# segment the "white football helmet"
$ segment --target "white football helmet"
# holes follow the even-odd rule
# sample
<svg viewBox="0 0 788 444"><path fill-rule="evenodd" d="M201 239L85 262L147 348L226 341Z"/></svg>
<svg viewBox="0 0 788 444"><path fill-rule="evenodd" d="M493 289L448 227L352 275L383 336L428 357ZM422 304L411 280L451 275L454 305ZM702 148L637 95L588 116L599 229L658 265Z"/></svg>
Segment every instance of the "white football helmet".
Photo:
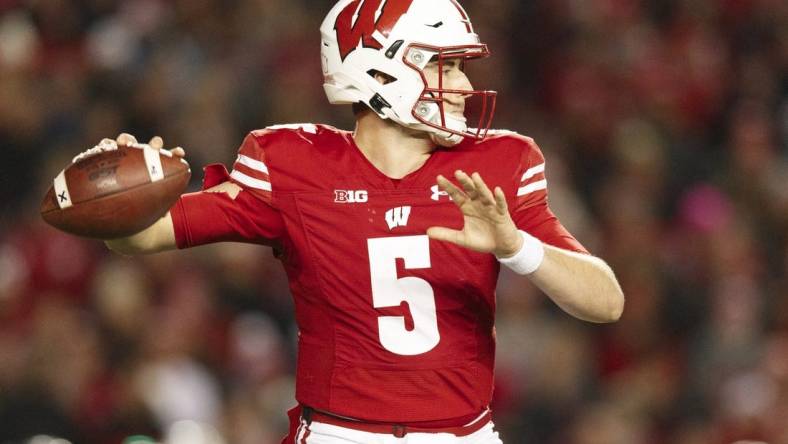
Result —
<svg viewBox="0 0 788 444"><path fill-rule="evenodd" d="M465 138L483 139L489 129L495 109L496 91L452 90L443 88L443 68L439 66L439 82L437 88L429 88L423 70L431 60L437 60L441 65L447 59L456 58L469 59L489 56L487 45L481 44L464 9L454 0L340 0L329 13L321 26L322 42L321 52L324 77L324 89L331 104L364 103L382 118L391 120L409 128L429 132L434 142L444 146L454 146ZM444 94L461 94L466 97L477 96L481 98L481 114L476 130L469 129L464 118L458 118L444 112ZM390 81L382 85L374 76L379 73L384 74Z"/></svg>

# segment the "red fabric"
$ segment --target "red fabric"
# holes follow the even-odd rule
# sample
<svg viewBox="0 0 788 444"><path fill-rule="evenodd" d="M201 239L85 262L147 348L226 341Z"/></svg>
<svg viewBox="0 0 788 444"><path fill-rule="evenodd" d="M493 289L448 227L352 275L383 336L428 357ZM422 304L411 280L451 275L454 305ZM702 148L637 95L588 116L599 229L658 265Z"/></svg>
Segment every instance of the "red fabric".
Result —
<svg viewBox="0 0 788 444"><path fill-rule="evenodd" d="M266 138L258 137L253 133L250 133L244 140L238 151L239 155L233 166L233 173L240 174L252 180L271 183L270 175L267 171L265 145L270 140ZM255 187L251 187L238 180L239 178L233 176L232 180L247 191L254 195L267 204L271 205L273 195L271 191ZM243 157L259 164L257 165L252 165L242 162Z"/></svg>
<svg viewBox="0 0 788 444"><path fill-rule="evenodd" d="M507 137L515 138L521 141L527 148L523 150L519 166L513 179L519 184L517 190L511 194L506 194L514 204L510 204L513 219L518 228L532 235L547 244L568 250L587 254L588 252L563 226L549 208L547 188L536 187L532 191L526 187L532 187L547 180L543 167L545 166L545 159L540 149L532 139L512 134ZM520 189L526 188L521 196ZM530 171L529 177L524 176Z"/></svg>
<svg viewBox="0 0 788 444"><path fill-rule="evenodd" d="M230 180L230 175L226 168L223 164L211 164L203 168L204 174L202 190L206 190L219 185Z"/></svg>
<svg viewBox="0 0 788 444"><path fill-rule="evenodd" d="M452 434L458 437L464 437L472 434L480 430L490 422L492 417L489 411L482 415L477 415L468 419L463 423L459 422L455 426L433 427L420 427L408 425L385 423L378 423L362 422L345 419L315 411L312 415L311 419L317 422L375 434L390 434L398 438L402 438L406 436L410 433L445 433Z"/></svg>
<svg viewBox="0 0 788 444"><path fill-rule="evenodd" d="M284 234L283 220L277 211L246 191L241 191L235 199L223 192L203 192L184 194L171 210L177 247L182 249L216 242L227 241L254 243L276 246L279 240ZM209 165L205 170L203 190L206 190L229 180L229 175L224 165Z"/></svg>
<svg viewBox="0 0 788 444"><path fill-rule="evenodd" d="M281 444L294 444L297 436L298 430L301 424L301 417L302 409L300 405L299 405L287 411L289 422L289 428L288 435L282 439Z"/></svg>
<svg viewBox="0 0 788 444"><path fill-rule="evenodd" d="M423 167L400 180L392 180L381 173L360 152L349 133L324 126L306 125L253 132L243 143L231 179L244 189L235 200L224 194L200 193L182 198L173 212L179 247L226 239L265 243L278 240L295 302L299 339L296 397L300 403L327 412L368 421L403 423L446 420L477 414L489 406L493 389L495 287L500 266L491 254L482 254L425 237L426 228L437 225L460 229L464 220L458 208L434 187L438 173L450 178L455 170L478 171L491 187L502 186L519 226L546 242L563 248L584 251L547 209L545 190L516 198L519 189L541 179L535 176L523 183L523 174L542 158L531 140L506 132L479 142L469 140L452 149L437 149ZM405 207L409 218L401 217Z"/></svg>
<svg viewBox="0 0 788 444"><path fill-rule="evenodd" d="M546 200L522 213L513 215L516 224L518 228L526 232L539 239L546 244L567 250L588 254L588 250L570 234L548 207Z"/></svg>
<svg viewBox="0 0 788 444"><path fill-rule="evenodd" d="M484 416L479 413L465 417L451 420L422 422L403 424L398 424L398 430L406 433L451 433L457 436L466 436L476 432L491 421L491 414L488 410ZM312 411L311 420L356 430L366 431L372 433L391 433L395 431L392 424L353 422ZM287 412L289 423L288 435L282 439L281 444L290 444L295 442L302 424L303 407L298 405ZM305 437L309 435L309 430L305 430Z"/></svg>

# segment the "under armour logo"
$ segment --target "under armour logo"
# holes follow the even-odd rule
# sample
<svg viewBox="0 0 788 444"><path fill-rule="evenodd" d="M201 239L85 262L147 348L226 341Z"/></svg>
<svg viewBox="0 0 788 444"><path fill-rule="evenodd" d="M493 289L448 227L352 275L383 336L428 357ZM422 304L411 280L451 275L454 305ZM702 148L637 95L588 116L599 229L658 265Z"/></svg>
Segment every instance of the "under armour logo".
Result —
<svg viewBox="0 0 788 444"><path fill-rule="evenodd" d="M441 196L442 197L448 197L450 201L451 199L446 191L441 191L438 185L434 185L431 189L432 193L431 199L435 201L440 201Z"/></svg>
<svg viewBox="0 0 788 444"><path fill-rule="evenodd" d="M66 191L64 191L58 196L61 202L67 202L69 199L66 194Z"/></svg>

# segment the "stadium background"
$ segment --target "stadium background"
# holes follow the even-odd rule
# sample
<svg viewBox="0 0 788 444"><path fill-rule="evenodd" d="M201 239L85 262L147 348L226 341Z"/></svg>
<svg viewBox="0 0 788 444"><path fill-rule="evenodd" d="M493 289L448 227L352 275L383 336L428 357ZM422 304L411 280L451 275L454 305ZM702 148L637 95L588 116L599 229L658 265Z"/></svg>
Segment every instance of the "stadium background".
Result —
<svg viewBox="0 0 788 444"><path fill-rule="evenodd" d="M465 5L494 56L473 70L473 85L500 91L496 125L535 137L547 157L552 207L578 238L615 268L628 300L622 321L608 326L587 325L561 312L525 280L504 273L499 287L497 384L494 411L506 443L647 444L726 444L743 438L788 444L788 2L777 0L465 0ZM49 181L74 155L104 138L128 130L146 140L155 134L186 149L195 174L191 189L199 187L201 165L230 161L247 130L284 122L326 122L350 128L351 111L328 106L321 88L318 24L333 2L328 0L81 0L0 0L0 443L17 443L39 434L64 437L75 443L116 444L131 435L148 435L174 443L218 442L210 427L232 444L276 444L285 427L285 410L292 405L295 330L286 282L269 249L228 244L131 260L108 253L101 243L69 237L42 225L36 210Z"/></svg>

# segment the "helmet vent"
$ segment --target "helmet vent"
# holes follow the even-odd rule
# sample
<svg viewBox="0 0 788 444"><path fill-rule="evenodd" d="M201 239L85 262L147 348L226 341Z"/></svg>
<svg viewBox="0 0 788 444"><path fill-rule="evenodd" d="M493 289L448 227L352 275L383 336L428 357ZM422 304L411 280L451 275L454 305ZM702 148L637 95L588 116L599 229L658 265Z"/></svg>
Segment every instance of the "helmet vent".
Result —
<svg viewBox="0 0 788 444"><path fill-rule="evenodd" d="M379 114L383 115L383 108L391 108L391 104L387 101L379 94L375 94L369 101L369 106Z"/></svg>
<svg viewBox="0 0 788 444"><path fill-rule="evenodd" d="M383 84L389 84L397 81L397 78L383 72L374 69L370 69L367 73L371 77L375 78L379 76L383 78Z"/></svg>
<svg viewBox="0 0 788 444"><path fill-rule="evenodd" d="M392 44L387 51L386 50L385 56L390 59L393 59L396 54L400 48L401 48L404 43L404 40L398 40Z"/></svg>

